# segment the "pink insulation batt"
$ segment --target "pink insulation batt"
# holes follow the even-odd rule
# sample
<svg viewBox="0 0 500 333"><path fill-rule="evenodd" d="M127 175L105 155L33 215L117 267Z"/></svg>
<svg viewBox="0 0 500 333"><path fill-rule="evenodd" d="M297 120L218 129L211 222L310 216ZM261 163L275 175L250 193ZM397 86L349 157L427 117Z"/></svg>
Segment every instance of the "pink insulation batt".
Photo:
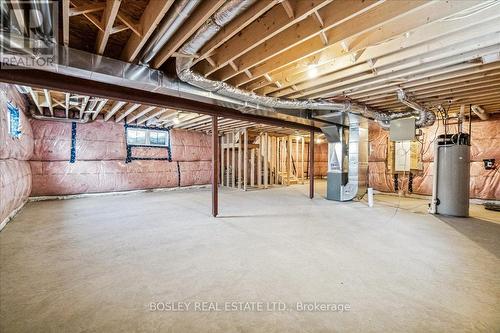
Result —
<svg viewBox="0 0 500 333"><path fill-rule="evenodd" d="M208 184L210 180L211 164L211 147L210 136L202 133L177 130L171 131L171 150L172 162L161 160L134 160L130 163L125 163L126 154L125 131L123 124L112 122L96 121L89 124L77 124L76 147L76 163L69 163L71 144L71 124L32 120L32 124L35 140L34 155L31 162L33 177L32 196L49 195L59 195L121 191L141 189L149 189ZM133 148L132 157L143 157L164 158L168 156L165 148ZM179 163L180 176L176 164Z"/></svg>
<svg viewBox="0 0 500 333"><path fill-rule="evenodd" d="M0 83L0 223L6 220L12 212L21 206L26 200L30 194L32 185L31 180L31 172L29 162L33 149L33 136L30 124L25 114L27 105L24 97L17 92L13 86ZM9 134L8 121L9 114L6 102L10 102L19 109L20 129L22 133L19 138L14 138Z"/></svg>
<svg viewBox="0 0 500 333"><path fill-rule="evenodd" d="M500 200L500 172L496 170L485 170L483 166L483 159L489 159L493 158L500 162L500 116L492 116L489 121L473 121L471 128L471 145L470 192L471 198ZM385 192L394 192L393 175L388 172L386 165L388 132L383 130L376 123L371 123L369 130L369 143L370 147L369 164L369 184L375 189ZM423 170L415 173L413 181L413 193L427 195L432 195L432 180L434 147L432 142L436 135L443 134L444 130L443 126L436 124L428 128L423 129L424 141Z"/></svg>

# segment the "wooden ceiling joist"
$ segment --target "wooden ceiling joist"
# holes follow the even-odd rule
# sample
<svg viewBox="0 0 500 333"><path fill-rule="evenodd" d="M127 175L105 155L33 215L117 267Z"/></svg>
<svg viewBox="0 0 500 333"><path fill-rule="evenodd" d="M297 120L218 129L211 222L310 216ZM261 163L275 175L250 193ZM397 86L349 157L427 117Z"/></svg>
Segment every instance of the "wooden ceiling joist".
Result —
<svg viewBox="0 0 500 333"><path fill-rule="evenodd" d="M103 29L98 32L96 43L96 53L100 55L103 54L108 41L110 35L112 31L114 23L118 13L122 0L106 0L106 6L103 13L100 23Z"/></svg>
<svg viewBox="0 0 500 333"><path fill-rule="evenodd" d="M382 21L383 16L371 18L365 16L379 8L377 7L336 27L327 33L330 46L325 48L320 37L311 38L291 48L285 53L276 55L252 68L253 76L258 76L284 68L295 62L303 60L306 64L315 61L322 62L338 58L345 53L342 42L346 40L350 41L350 52L354 52L396 37L406 32L432 22L436 22L448 16L478 4L480 2L474 1L452 2L438 2L429 2L409 12L402 11L399 16L391 17L386 15L386 21ZM247 89L242 85L250 81L245 75L239 74L228 80L228 83ZM379 27L373 31L368 25L361 24L364 19L371 19L371 24L379 22ZM461 20L461 24L467 25L479 21ZM436 31L446 31L446 26L441 28L437 28ZM298 67L303 72L307 71L303 65ZM429 40L437 32L432 32L428 36ZM443 22L451 26L453 21ZM455 30L460 22L454 22ZM393 1L393 6L399 1Z"/></svg>
<svg viewBox="0 0 500 333"><path fill-rule="evenodd" d="M152 68L159 68L167 59L173 55L191 35L195 33L197 29L209 19L218 8L224 4L225 0L203 0L181 27L180 29L176 31L172 37L154 58L152 64Z"/></svg>
<svg viewBox="0 0 500 333"><path fill-rule="evenodd" d="M274 6L260 18L250 24L238 34L234 36L218 48L212 52L212 58L218 66L213 68L206 63L200 62L195 66L195 70L205 75L209 75L228 64L230 60L234 60L239 56L250 50L257 45L266 41L277 34L305 18L315 10L321 8L333 0L305 0L297 2L296 17L294 20L290 20L282 6Z"/></svg>
<svg viewBox="0 0 500 333"><path fill-rule="evenodd" d="M164 1L150 1L144 11L138 24L138 30L141 31L141 36L134 34L130 36L122 52L121 59L128 62L132 62L137 56L158 25L175 0L166 0Z"/></svg>
<svg viewBox="0 0 500 333"><path fill-rule="evenodd" d="M260 0L247 10L230 22L224 27L209 41L203 46L199 52L199 58L193 63L195 64L204 59L205 59L209 62L211 66L216 67L215 60L209 59L209 55L213 53L216 48L217 48L234 36L277 4L278 0Z"/></svg>

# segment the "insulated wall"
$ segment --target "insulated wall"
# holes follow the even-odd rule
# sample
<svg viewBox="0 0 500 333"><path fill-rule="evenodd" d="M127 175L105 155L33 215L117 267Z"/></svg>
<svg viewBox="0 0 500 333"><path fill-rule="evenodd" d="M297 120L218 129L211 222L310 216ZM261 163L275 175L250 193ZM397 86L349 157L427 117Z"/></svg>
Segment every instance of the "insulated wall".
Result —
<svg viewBox="0 0 500 333"><path fill-rule="evenodd" d="M33 149L33 137L30 124L25 114L27 107L25 98L11 85L0 83L0 228L11 214L25 202L31 191L31 173L30 166L28 161L32 155ZM17 138L12 136L9 132L10 113L8 109L8 103L18 109L20 136Z"/></svg>
<svg viewBox="0 0 500 333"><path fill-rule="evenodd" d="M171 162L163 160L136 160L126 163L126 145L124 124L110 121L106 122L100 120L85 124L77 124L74 143L75 162L70 164L72 141L72 123L67 123L35 120L31 119L35 141L33 158L30 162L33 174L33 185L32 196L77 194L161 188L206 184L210 183L211 151L210 136L201 133L176 130L171 131ZM133 157L164 158L168 156L166 148L133 148Z"/></svg>
<svg viewBox="0 0 500 333"><path fill-rule="evenodd" d="M473 121L471 128L471 139L470 194L471 198L500 200L500 173L499 169L500 155L500 116L492 117L487 121ZM389 173L387 166L388 131L384 131L376 123L371 123L369 130L369 144L370 148L369 163L369 180L370 186L377 190L385 192L394 192L393 174ZM413 185L413 193L427 195L432 195L432 179L434 151L433 141L437 135L444 133L443 124L436 124L423 130L423 170L414 172ZM486 170L482 159L496 159L496 170ZM464 130L467 131L467 125Z"/></svg>

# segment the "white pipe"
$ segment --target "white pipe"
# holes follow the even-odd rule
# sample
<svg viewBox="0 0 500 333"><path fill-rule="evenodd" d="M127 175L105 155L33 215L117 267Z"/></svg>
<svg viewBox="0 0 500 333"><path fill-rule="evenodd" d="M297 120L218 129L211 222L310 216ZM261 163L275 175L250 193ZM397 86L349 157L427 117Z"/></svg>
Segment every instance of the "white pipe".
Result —
<svg viewBox="0 0 500 333"><path fill-rule="evenodd" d="M438 152L439 148L438 144L438 140L436 140L434 144L434 153L433 174L432 194L431 203L429 209L429 213L434 214L436 214L437 208L436 202L437 200L438 168Z"/></svg>
<svg viewBox="0 0 500 333"><path fill-rule="evenodd" d="M489 115L484 109L477 105L472 105L471 108L474 113L475 114L482 120L487 120L489 119Z"/></svg>
<svg viewBox="0 0 500 333"><path fill-rule="evenodd" d="M373 207L373 188L369 187L371 188L368 188L368 205L369 207Z"/></svg>

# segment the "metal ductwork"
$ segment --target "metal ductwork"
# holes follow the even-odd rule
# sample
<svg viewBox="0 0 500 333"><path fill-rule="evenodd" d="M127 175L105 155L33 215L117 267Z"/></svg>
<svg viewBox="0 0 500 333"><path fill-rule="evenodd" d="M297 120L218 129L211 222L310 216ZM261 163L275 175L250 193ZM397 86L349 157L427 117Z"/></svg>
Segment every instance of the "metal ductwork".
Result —
<svg viewBox="0 0 500 333"><path fill-rule="evenodd" d="M408 97L402 89L398 89L397 94L398 100L412 109L416 111L416 119L415 123L416 127L424 127L431 126L434 122L436 118L434 113L419 103Z"/></svg>
<svg viewBox="0 0 500 333"><path fill-rule="evenodd" d="M330 200L341 201L348 201L362 195L366 192L367 186L368 154L368 121L362 117L349 113L349 127L339 126L334 126L322 127L322 130L326 137L328 142L328 162L327 185L327 193L326 198Z"/></svg>
<svg viewBox="0 0 500 333"><path fill-rule="evenodd" d="M242 112L251 113L305 123L314 124L314 120L304 119L308 115L306 110L318 113L325 118L332 114L344 114L351 113L375 120L383 125L388 124L390 120L414 116L419 120L417 126L430 126L434 119L434 115L431 111L391 112L381 112L352 102L333 102L325 100L291 100L262 96L236 88L223 82L210 80L191 70L192 59L188 57L177 57L176 68L180 79L167 77L163 72L141 65L137 65L73 49L55 44L57 56L55 60L55 66L44 67L39 69L82 78L180 97L233 108ZM196 52L224 26L256 1L234 0L228 2L217 11L181 48L180 53L194 56ZM196 1L178 2L178 11L173 20L168 16L153 39L159 44L165 42L167 38L161 38L161 32L172 34L176 31L173 26L178 27L195 7ZM145 61L153 58L158 47L147 47L141 58ZM11 41L3 38L1 47L8 46ZM31 50L25 49L26 56L36 57L26 52ZM28 45L23 42L19 45Z"/></svg>
<svg viewBox="0 0 500 333"><path fill-rule="evenodd" d="M202 0L179 0L175 2L175 6L171 9L147 44L140 58L140 63L148 64L161 49L165 45L198 5Z"/></svg>
<svg viewBox="0 0 500 333"><path fill-rule="evenodd" d="M318 99L305 100L293 99L283 99L259 95L252 92L246 91L220 81L212 80L206 78L202 75L191 70L193 58L196 54L203 46L207 42L225 25L247 9L254 1L239 0L235 0L225 4L187 41L179 51L189 57L178 57L176 60L176 69L179 79L192 85L212 93L263 106L278 109L320 110L334 112L348 112L358 114L366 118L372 119L382 124L385 129L390 120L415 116L417 117L416 127L420 127L431 126L435 119L433 112L426 110L419 110L416 112L382 112L363 106L346 102L334 102Z"/></svg>

